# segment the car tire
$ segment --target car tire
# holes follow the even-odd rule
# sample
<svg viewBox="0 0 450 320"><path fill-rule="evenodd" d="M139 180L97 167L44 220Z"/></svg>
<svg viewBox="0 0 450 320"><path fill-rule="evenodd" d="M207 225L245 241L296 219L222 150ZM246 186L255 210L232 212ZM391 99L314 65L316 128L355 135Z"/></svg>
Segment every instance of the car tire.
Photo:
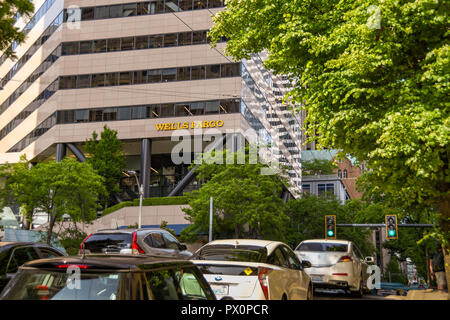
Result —
<svg viewBox="0 0 450 320"><path fill-rule="evenodd" d="M356 291L351 291L351 295L356 298L360 298L362 297L364 292L362 276L361 276L360 280L359 289Z"/></svg>
<svg viewBox="0 0 450 320"><path fill-rule="evenodd" d="M307 293L307 300L313 300L314 292L314 288L313 290L312 285L309 285Z"/></svg>

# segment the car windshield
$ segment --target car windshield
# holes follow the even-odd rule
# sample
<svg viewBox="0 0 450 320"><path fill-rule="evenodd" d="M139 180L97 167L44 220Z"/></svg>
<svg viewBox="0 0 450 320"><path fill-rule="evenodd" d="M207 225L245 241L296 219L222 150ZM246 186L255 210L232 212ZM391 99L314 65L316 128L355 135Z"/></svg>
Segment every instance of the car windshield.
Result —
<svg viewBox="0 0 450 320"><path fill-rule="evenodd" d="M299 245L300 246L296 248L296 251L306 251L325 252L347 252L348 248L348 244L339 243L317 242L307 242Z"/></svg>
<svg viewBox="0 0 450 320"><path fill-rule="evenodd" d="M200 260L208 260L231 261L258 262L265 262L267 255L267 250L265 247L245 245L207 245L200 250L194 255L193 259Z"/></svg>
<svg viewBox="0 0 450 320"><path fill-rule="evenodd" d="M110 234L102 233L94 234L86 240L85 245L85 249L89 250L93 253L109 253L120 252L121 249L130 249L132 244L132 235L127 233L114 233Z"/></svg>
<svg viewBox="0 0 450 320"><path fill-rule="evenodd" d="M5 290L2 298L8 300L115 300L118 294L119 282L122 276L120 273L108 273L84 272L80 274L78 279L76 273L61 272L36 269L23 269L17 274Z"/></svg>

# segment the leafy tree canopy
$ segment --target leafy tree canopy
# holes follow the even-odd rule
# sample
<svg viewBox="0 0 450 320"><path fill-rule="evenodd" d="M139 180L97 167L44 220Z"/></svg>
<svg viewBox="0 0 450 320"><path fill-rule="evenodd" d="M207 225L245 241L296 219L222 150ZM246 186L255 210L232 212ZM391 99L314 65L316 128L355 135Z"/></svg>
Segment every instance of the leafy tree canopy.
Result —
<svg viewBox="0 0 450 320"><path fill-rule="evenodd" d="M24 15L30 17L34 10L34 6L30 0L2 0L0 3L0 49L7 57L14 58L15 56L11 44L14 41L18 41L16 42L21 43L25 40L25 35L18 28L14 26L16 20L15 18L17 14Z"/></svg>
<svg viewBox="0 0 450 320"><path fill-rule="evenodd" d="M210 197L213 196L214 229L214 238L248 238L285 239L284 227L288 219L283 210L283 202L281 198L283 187L282 178L276 175L262 175L261 170L265 166L261 164L249 164L248 156L238 153L234 153L234 164L216 164L205 160L197 169L198 177L207 181L198 191L193 191L189 196L189 208L183 209L192 225L182 231L183 239L190 239L189 235L201 233L208 234L209 228ZM238 164L237 158L242 156L246 158L245 164Z"/></svg>
<svg viewBox="0 0 450 320"><path fill-rule="evenodd" d="M449 1L419 0L350 1L332 0L229 0L225 9L214 17L215 24L209 34L215 42L222 36L229 38L225 52L237 59L248 58L253 54L266 50L269 55L264 65L278 74L288 75L293 85L290 97L293 102L301 103L308 113L308 135L317 139L322 146L340 149L345 153L350 153L360 160L367 160L370 192L380 190L393 205L414 207L418 204L436 208L441 213L444 235L449 229L450 205L449 144L450 132L449 109L450 51L448 30L450 5Z"/></svg>
<svg viewBox="0 0 450 320"><path fill-rule="evenodd" d="M307 161L302 161L302 174L305 175L329 175L334 173L334 171L337 167L335 164L330 161L326 159L315 159Z"/></svg>

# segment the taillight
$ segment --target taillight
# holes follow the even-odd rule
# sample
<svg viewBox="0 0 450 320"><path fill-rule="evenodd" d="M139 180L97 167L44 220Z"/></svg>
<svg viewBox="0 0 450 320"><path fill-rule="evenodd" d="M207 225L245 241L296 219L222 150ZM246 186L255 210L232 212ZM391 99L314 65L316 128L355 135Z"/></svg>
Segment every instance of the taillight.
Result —
<svg viewBox="0 0 450 320"><path fill-rule="evenodd" d="M349 256L342 256L339 260L338 262L351 262L354 260Z"/></svg>
<svg viewBox="0 0 450 320"><path fill-rule="evenodd" d="M85 243L92 235L93 234L89 234L83 241L80 246L80 255L83 249L83 247Z"/></svg>
<svg viewBox="0 0 450 320"><path fill-rule="evenodd" d="M88 267L87 265L73 264L64 264L60 265L57 265L57 268L61 269L76 268L83 269L87 269Z"/></svg>
<svg viewBox="0 0 450 320"><path fill-rule="evenodd" d="M136 232L133 232L132 245L132 253L135 254L139 254L137 253L143 254L145 253L140 247L137 243L137 236Z"/></svg>
<svg viewBox="0 0 450 320"><path fill-rule="evenodd" d="M269 286L268 281L268 277L267 272L272 269L262 267L258 269L258 279L260 283L262 289L264 293L265 299L268 300L269 298L269 293L268 288Z"/></svg>

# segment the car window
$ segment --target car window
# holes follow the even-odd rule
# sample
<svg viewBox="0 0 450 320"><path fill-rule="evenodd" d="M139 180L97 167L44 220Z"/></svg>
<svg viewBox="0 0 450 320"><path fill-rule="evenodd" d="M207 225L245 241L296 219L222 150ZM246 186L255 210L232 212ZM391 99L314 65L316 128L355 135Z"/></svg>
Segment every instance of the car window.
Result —
<svg viewBox="0 0 450 320"><path fill-rule="evenodd" d="M25 263L32 260L39 259L38 255L33 247L18 247L13 250L13 251L11 256L9 260L9 263L7 269L7 273L13 273L17 272L18 268Z"/></svg>
<svg viewBox="0 0 450 320"><path fill-rule="evenodd" d="M58 271L53 271L37 269L28 269L19 271L16 276L14 281L10 285L6 299L29 300L116 300L119 296L120 282L123 277L121 273L113 272L114 273L102 272L82 272L78 281L71 277L71 273Z"/></svg>
<svg viewBox="0 0 450 320"><path fill-rule="evenodd" d="M289 268L289 266L288 262L284 256L280 248L281 247L277 247L271 255L270 254L267 260L267 263L270 264L276 265L282 267Z"/></svg>
<svg viewBox="0 0 450 320"><path fill-rule="evenodd" d="M177 239L170 234L168 233L162 233L164 239L166 244L167 248L178 250L179 250L179 244Z"/></svg>
<svg viewBox="0 0 450 320"><path fill-rule="evenodd" d="M143 243L145 243L151 247L155 247L154 246L152 238L152 235L151 234L147 236L146 236L143 241L145 242Z"/></svg>
<svg viewBox="0 0 450 320"><path fill-rule="evenodd" d="M322 252L347 252L348 248L348 244L343 243L315 242L307 242L305 243L301 243L296 249L296 251L303 251Z"/></svg>
<svg viewBox="0 0 450 320"><path fill-rule="evenodd" d="M193 266L179 270L171 269L150 271L145 274L147 284L150 294L150 298L153 300L186 300L199 299L204 300L214 298L208 286L202 277L203 277Z"/></svg>
<svg viewBox="0 0 450 320"><path fill-rule="evenodd" d="M6 273L7 266L9 261L10 255L12 253L13 249L9 248L1 251L0 252L0 276Z"/></svg>
<svg viewBox="0 0 450 320"><path fill-rule="evenodd" d="M85 249L89 250L93 253L104 253L105 251L112 252L119 252L123 249L131 249L132 241L132 235L128 233L110 233L112 234L104 233L97 233L99 234L94 234L87 239L84 244Z"/></svg>
<svg viewBox="0 0 450 320"><path fill-rule="evenodd" d="M356 256L358 257L356 258L362 259L362 255L358 247L355 247L357 246L353 244L353 248Z"/></svg>
<svg viewBox="0 0 450 320"><path fill-rule="evenodd" d="M292 250L284 246L282 246L281 249L283 252L291 269L295 269L297 270L302 268L299 260L295 254Z"/></svg>
<svg viewBox="0 0 450 320"><path fill-rule="evenodd" d="M161 233L156 232L151 234L153 246L155 248L166 248L166 246L163 238Z"/></svg>
<svg viewBox="0 0 450 320"><path fill-rule="evenodd" d="M265 262L267 259L267 250L265 247L248 245L238 245L240 244L232 245L214 244L204 246L193 255L192 259L197 260L208 260L231 261L260 262Z"/></svg>
<svg viewBox="0 0 450 320"><path fill-rule="evenodd" d="M38 248L41 253L41 257L44 258L52 258L61 256L62 255L53 250L46 248Z"/></svg>

